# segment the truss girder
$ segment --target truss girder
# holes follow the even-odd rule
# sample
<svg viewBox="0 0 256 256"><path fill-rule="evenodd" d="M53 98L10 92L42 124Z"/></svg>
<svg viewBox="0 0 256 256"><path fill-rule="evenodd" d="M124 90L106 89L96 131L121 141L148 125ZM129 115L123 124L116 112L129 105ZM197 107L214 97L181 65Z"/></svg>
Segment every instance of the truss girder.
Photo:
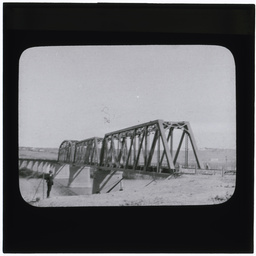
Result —
<svg viewBox="0 0 256 256"><path fill-rule="evenodd" d="M62 142L59 148L58 155L58 161L67 163L72 162L73 159L72 159L75 146L75 145L77 141L73 140L66 140Z"/></svg>
<svg viewBox="0 0 256 256"><path fill-rule="evenodd" d="M180 153L181 147L185 136L187 136L186 143L186 150L188 138L191 144L198 168L203 168L203 165L200 159L194 136L189 122L184 121L178 122L172 122L160 120L156 120L150 122L134 126L105 134L104 138L95 137L81 141L64 141L59 148L58 160L62 162L68 162L80 165L86 164L87 165L98 165L102 168L139 170L162 172L170 172L175 169L178 157ZM177 141L178 145L175 155L173 147L174 143L174 132L179 129L183 132ZM186 155L184 159L188 159Z"/></svg>
<svg viewBox="0 0 256 256"><path fill-rule="evenodd" d="M174 170L184 137L186 134L189 136L190 140L198 167L198 168L202 168L202 164L199 158L198 152L194 137L189 122L166 122L162 120L157 120L106 134L103 140L104 147L102 147L100 163L100 167L110 167L119 169L148 170L156 169L157 172L161 172L163 169ZM183 132L178 144L178 148L174 157L173 156L173 131L180 128Z"/></svg>
<svg viewBox="0 0 256 256"><path fill-rule="evenodd" d="M61 162L74 164L83 165L83 164L94 165L99 164L100 149L103 138L94 137L92 138L81 141L63 141L59 148L58 157L58 161Z"/></svg>
<svg viewBox="0 0 256 256"><path fill-rule="evenodd" d="M92 138L77 142L75 146L75 154L73 163L78 165L80 164L95 165L99 163L99 153L101 145L103 139L102 138L94 137Z"/></svg>

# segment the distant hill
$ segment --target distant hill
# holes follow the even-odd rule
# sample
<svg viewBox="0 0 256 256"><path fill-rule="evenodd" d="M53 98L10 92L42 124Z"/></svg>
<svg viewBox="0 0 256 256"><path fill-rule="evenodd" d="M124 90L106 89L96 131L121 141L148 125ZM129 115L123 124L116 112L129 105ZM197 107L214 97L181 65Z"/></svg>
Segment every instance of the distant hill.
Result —
<svg viewBox="0 0 256 256"><path fill-rule="evenodd" d="M19 158L37 159L52 160L57 160L58 156L58 148L44 148L26 147L19 147Z"/></svg>

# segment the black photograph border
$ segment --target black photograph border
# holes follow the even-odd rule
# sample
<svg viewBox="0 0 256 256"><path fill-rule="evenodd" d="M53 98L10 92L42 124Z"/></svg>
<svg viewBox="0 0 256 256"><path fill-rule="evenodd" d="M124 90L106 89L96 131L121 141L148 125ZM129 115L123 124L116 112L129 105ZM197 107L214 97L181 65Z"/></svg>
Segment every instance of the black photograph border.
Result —
<svg viewBox="0 0 256 256"><path fill-rule="evenodd" d="M253 244L254 132L254 33L255 6L250 4L59 4L3 3L3 10L3 252L8 253L107 253L241 253L253 251ZM237 178L235 194L225 203L217 205L199 206L124 207L78 207L40 208L31 206L24 202L19 191L18 164L18 68L20 55L27 48L38 46L69 45L116 45L172 44L196 45L219 45L228 48L234 56L236 68L237 154Z"/></svg>

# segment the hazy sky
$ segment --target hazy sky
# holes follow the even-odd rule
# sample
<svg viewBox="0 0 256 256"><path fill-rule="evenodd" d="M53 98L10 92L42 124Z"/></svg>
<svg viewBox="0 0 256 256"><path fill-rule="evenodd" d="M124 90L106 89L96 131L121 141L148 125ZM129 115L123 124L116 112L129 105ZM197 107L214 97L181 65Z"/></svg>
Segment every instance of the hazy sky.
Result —
<svg viewBox="0 0 256 256"><path fill-rule="evenodd" d="M68 139L81 140L95 136L102 137L106 133L142 123L160 119L167 121L189 121L191 125L198 147L236 148L235 77L235 64L231 52L225 48L218 46L161 46L153 45L151 46L92 46L40 47L30 48L23 52L20 59L19 74L19 145L35 147L59 147L62 141Z"/></svg>

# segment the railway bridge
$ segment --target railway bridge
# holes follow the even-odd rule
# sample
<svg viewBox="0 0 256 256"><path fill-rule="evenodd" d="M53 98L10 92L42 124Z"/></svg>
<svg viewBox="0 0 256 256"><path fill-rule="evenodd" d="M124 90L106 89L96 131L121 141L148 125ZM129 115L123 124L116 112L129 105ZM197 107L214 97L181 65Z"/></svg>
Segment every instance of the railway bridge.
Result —
<svg viewBox="0 0 256 256"><path fill-rule="evenodd" d="M104 188L106 188L106 184L113 184L113 187L117 188L116 184L121 184L124 175L140 173L157 177L168 176L177 172L179 168L178 161L182 145L185 144L184 157L183 164L186 168L189 164L189 143L191 146L195 164L198 169L203 168L198 151L195 139L189 122L185 121L176 122L159 120L155 120L105 134L104 138L96 137L91 138L80 141L72 140L66 140L62 142L59 148L58 157L54 168L55 177L68 177L68 186L83 186L84 181L88 185L88 179L93 178L92 193L107 192Z"/></svg>

